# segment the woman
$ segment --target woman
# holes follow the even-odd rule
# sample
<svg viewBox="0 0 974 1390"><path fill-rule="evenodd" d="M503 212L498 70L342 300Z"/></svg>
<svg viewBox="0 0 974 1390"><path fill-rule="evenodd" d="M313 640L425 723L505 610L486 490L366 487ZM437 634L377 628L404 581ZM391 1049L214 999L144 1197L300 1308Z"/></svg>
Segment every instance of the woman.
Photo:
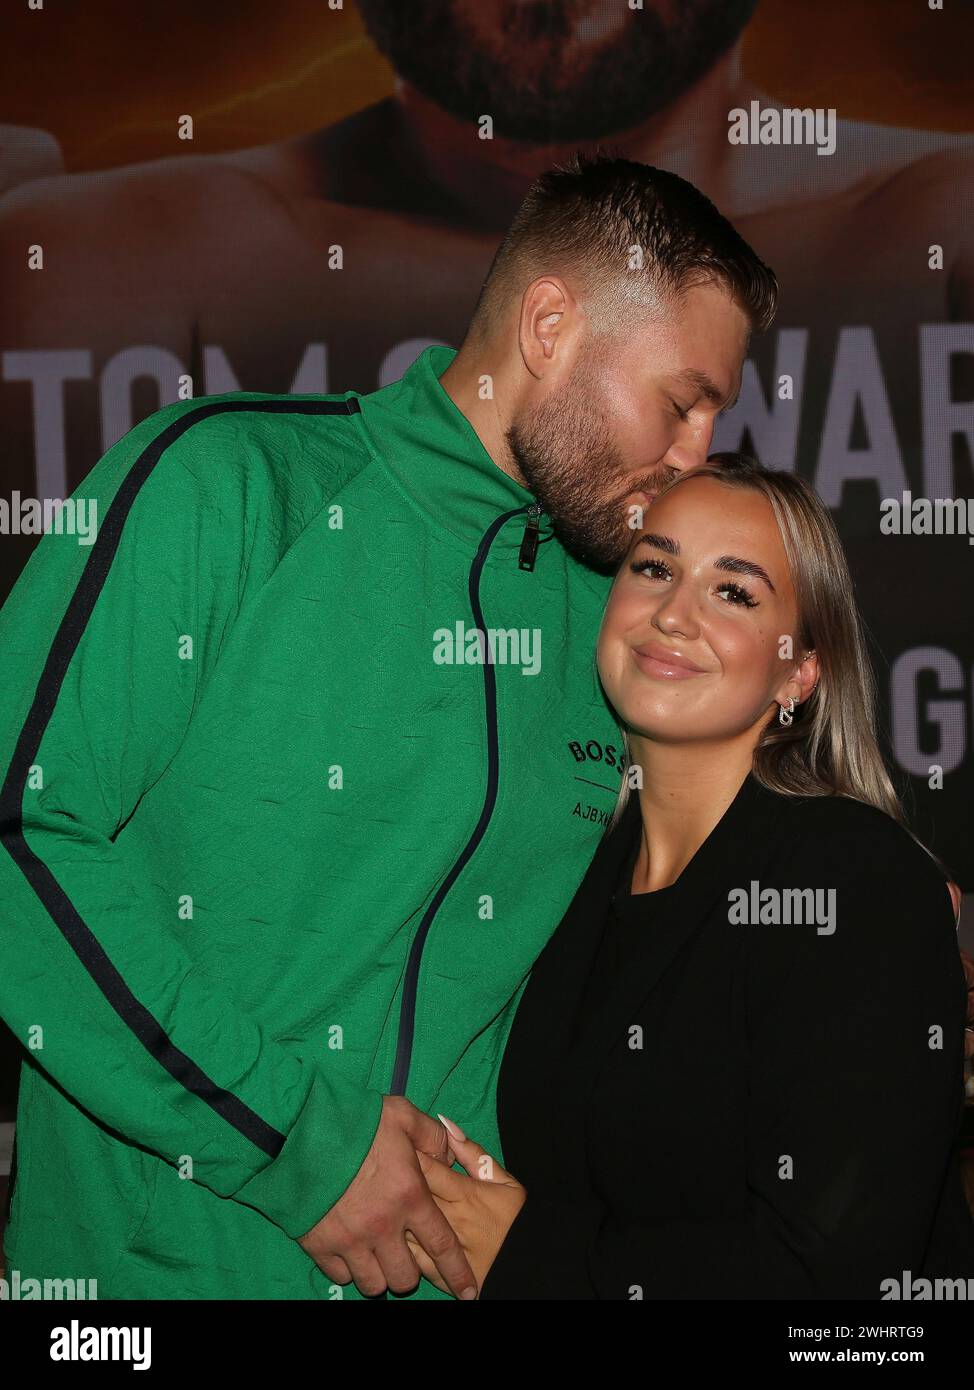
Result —
<svg viewBox="0 0 974 1390"><path fill-rule="evenodd" d="M907 829L874 738L872 683L842 548L827 511L800 480L730 455L721 464L678 477L656 500L613 584L598 642L599 675L627 736L630 764L615 817L568 912L532 971L510 1033L498 1090L499 1126L508 1173L445 1116L461 1172L424 1159L429 1187L460 1237L485 1298L882 1298L914 1278L974 1278L974 1235L951 1146L961 1109L965 988L945 874ZM425 1276L438 1281L427 1256L411 1246Z"/></svg>

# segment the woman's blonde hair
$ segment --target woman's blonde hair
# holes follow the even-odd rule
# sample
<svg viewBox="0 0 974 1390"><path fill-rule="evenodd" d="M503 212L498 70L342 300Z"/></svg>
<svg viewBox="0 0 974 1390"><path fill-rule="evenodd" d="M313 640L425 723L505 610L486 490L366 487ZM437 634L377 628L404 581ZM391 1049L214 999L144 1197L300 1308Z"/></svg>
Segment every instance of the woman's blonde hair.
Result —
<svg viewBox="0 0 974 1390"><path fill-rule="evenodd" d="M712 455L705 467L678 475L659 495L700 476L711 476L725 486L760 492L770 503L779 527L797 600L799 661L805 653L816 652L820 679L809 697L794 710L793 722L786 728L774 717L769 721L754 752L752 773L763 786L780 794L803 797L840 795L870 804L906 826L903 808L885 766L875 735L875 682L844 550L830 514L815 492L793 473L768 470L744 454L720 453ZM625 758L619 798L608 828L616 824L628 800L631 760L628 731L622 728Z"/></svg>

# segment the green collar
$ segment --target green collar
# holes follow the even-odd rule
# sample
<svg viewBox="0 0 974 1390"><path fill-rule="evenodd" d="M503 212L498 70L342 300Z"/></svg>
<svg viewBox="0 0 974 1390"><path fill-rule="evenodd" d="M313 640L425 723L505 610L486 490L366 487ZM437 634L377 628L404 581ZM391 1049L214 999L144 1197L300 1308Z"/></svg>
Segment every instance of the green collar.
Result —
<svg viewBox="0 0 974 1390"><path fill-rule="evenodd" d="M403 492L438 526L450 532L466 549L477 545L488 527L504 512L527 507L535 498L494 463L467 417L460 411L438 380L456 355L456 349L436 343L423 351L400 379L372 393L359 396L361 416L371 448L396 479Z"/></svg>

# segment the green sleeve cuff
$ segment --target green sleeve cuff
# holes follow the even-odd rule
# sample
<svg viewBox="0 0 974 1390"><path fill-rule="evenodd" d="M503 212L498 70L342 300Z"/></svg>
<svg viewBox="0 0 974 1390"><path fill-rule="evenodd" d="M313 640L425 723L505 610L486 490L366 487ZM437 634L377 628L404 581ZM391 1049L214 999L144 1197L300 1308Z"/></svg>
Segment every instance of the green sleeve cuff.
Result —
<svg viewBox="0 0 974 1390"><path fill-rule="evenodd" d="M316 1069L310 1091L277 1156L232 1194L234 1200L255 1208L295 1239L306 1234L342 1196L356 1175L372 1143L381 1116L383 1093L356 1084L339 1082Z"/></svg>

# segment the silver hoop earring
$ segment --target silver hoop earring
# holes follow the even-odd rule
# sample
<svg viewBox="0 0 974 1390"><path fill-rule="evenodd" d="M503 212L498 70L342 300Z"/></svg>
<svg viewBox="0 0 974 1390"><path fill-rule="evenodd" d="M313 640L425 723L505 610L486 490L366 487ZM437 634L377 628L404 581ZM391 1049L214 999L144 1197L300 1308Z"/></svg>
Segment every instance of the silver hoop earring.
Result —
<svg viewBox="0 0 974 1390"><path fill-rule="evenodd" d="M780 704L778 718L779 722L782 726L787 727L791 726L793 719L793 711L795 707L795 700L791 697L787 697L786 706Z"/></svg>

